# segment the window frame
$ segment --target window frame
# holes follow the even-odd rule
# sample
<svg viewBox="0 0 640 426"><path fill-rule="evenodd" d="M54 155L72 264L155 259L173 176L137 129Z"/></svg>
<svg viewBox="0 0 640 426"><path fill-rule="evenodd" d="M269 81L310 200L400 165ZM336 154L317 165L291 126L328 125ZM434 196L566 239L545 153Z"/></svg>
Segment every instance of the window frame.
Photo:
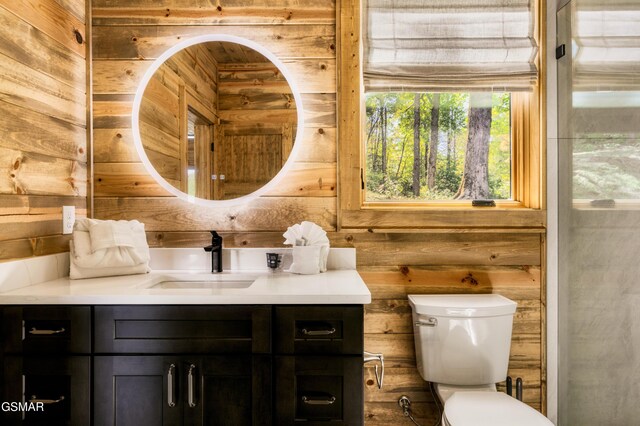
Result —
<svg viewBox="0 0 640 426"><path fill-rule="evenodd" d="M546 109L545 52L544 15L545 0L537 0L536 5L536 27L535 32L539 48L537 63L540 74L537 86L529 93L512 92L512 200L496 200L496 207L471 207L471 200L458 201L400 202L364 201L365 149L364 132L366 116L365 109L365 94L362 75L363 66L362 7L361 0L339 0L337 10L338 74L338 224L339 228L403 228L526 227L543 228L546 222L545 175L545 146L542 137L546 132L544 120Z"/></svg>

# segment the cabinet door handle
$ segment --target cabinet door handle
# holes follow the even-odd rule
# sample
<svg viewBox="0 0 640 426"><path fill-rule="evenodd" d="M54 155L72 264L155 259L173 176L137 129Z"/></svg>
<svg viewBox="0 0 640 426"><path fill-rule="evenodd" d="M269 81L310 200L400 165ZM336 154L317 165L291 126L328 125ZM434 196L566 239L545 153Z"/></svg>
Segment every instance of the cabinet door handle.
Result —
<svg viewBox="0 0 640 426"><path fill-rule="evenodd" d="M42 329L40 330L34 327L32 327L29 331L28 333L34 335L51 335L63 333L66 331L65 328L61 327L61 328L56 330L52 330Z"/></svg>
<svg viewBox="0 0 640 426"><path fill-rule="evenodd" d="M337 331L336 330L333 326L331 329L327 329L311 330L304 328L302 329L302 333L305 335L311 336L330 335L335 333Z"/></svg>
<svg viewBox="0 0 640 426"><path fill-rule="evenodd" d="M175 364L170 364L167 375L167 402L169 407L175 407L176 404L175 399Z"/></svg>
<svg viewBox="0 0 640 426"><path fill-rule="evenodd" d="M195 378L194 378L196 366L194 364L190 364L188 372L188 404L190 408L196 407L197 404L195 400Z"/></svg>
<svg viewBox="0 0 640 426"><path fill-rule="evenodd" d="M331 395L330 397L312 397L302 396L302 402L309 405L329 405L333 404L336 400L335 396Z"/></svg>
<svg viewBox="0 0 640 426"><path fill-rule="evenodd" d="M61 402L66 399L65 398L64 396L61 396L57 399L41 399L36 396L37 395L32 395L30 399L29 400L30 403L40 403L49 405L50 404L56 404Z"/></svg>

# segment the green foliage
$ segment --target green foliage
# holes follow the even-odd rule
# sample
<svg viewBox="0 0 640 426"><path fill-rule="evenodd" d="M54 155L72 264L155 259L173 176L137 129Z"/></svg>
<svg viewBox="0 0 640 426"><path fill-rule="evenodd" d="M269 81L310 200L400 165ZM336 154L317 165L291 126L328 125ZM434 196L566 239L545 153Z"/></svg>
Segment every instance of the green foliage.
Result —
<svg viewBox="0 0 640 426"><path fill-rule="evenodd" d="M420 178L420 197L413 196L414 128L414 93L372 93L367 95L365 105L367 115L366 132L366 187L368 200L452 200L459 189L464 169L468 130L469 93L441 93L439 99L438 130L435 185L432 189L427 186L426 159L430 145L433 93L423 93L420 98L420 147L422 170ZM510 95L506 93L493 94L492 120L488 166L491 197L495 199L509 199L511 195L511 150Z"/></svg>

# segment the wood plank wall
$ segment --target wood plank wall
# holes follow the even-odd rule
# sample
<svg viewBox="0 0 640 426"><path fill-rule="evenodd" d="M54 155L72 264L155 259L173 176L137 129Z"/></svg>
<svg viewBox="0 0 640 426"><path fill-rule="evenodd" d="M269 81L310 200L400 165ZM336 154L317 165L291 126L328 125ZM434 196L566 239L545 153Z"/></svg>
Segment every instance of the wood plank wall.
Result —
<svg viewBox="0 0 640 426"><path fill-rule="evenodd" d="M502 224L503 228L421 229L408 230L368 228L338 231L336 196L336 49L336 3L331 0L284 0L257 2L243 0L193 1L170 0L159 7L149 0L93 0L94 129L96 173L95 217L105 219L138 219L146 223L149 243L157 247L196 247L210 243L209 229L221 230L227 247L279 247L285 227L302 220L313 220L328 231L333 246L357 248L358 269L373 294L373 303L366 307L365 326L366 350L385 353L387 370L383 390L376 390L372 368L366 368L365 414L367 425L406 424L396 401L403 393L411 397L417 420L428 425L438 417L426 384L421 379L416 368L410 312L405 295L413 293L500 293L520 303L515 323L509 374L524 379L524 398L531 406L544 411L545 377L544 338L544 230L538 224ZM157 186L142 168L134 150L130 127L130 109L137 82L151 61L179 39L207 33L227 33L258 41L283 60L301 88L306 120L302 143L304 147L292 170L280 186L270 194L241 207L204 209L171 197L158 197ZM116 172L118 164L129 164L129 173Z"/></svg>
<svg viewBox="0 0 640 426"><path fill-rule="evenodd" d="M181 164L181 156L186 158L187 146L187 135L180 133L188 131L182 122L188 119L184 107L190 99L197 104L201 114L215 117L217 110L217 70L210 57L210 53L201 45L195 45L179 51L160 66L148 83L140 106L139 121L141 135L148 158L162 177L175 187L186 192L187 188L186 175L186 164ZM131 163L96 163L95 172L102 175L105 167L111 172L125 177L131 169ZM100 191L105 181L99 181L95 187ZM171 195L167 192L159 189L158 195Z"/></svg>
<svg viewBox="0 0 640 426"><path fill-rule="evenodd" d="M77 216L85 216L87 201L87 99L86 41L76 41L76 32L85 39L85 0L0 0L0 169L0 261L68 251L68 236L62 236L62 205L75 205Z"/></svg>
<svg viewBox="0 0 640 426"><path fill-rule="evenodd" d="M225 175L225 180L219 182L223 199L236 198L257 190L272 179L280 170L291 152L293 140L297 127L297 111L291 88L282 74L276 66L262 57L263 62L248 62L240 60L236 62L219 62L218 74L219 92L219 112L221 117L219 158L221 158L218 173Z"/></svg>
<svg viewBox="0 0 640 426"><path fill-rule="evenodd" d="M125 211L136 212L150 230L167 230L161 222L178 212L183 218L174 225L188 230L213 228L260 231L307 219L313 220L330 230L336 230L336 109L335 3L329 0L261 2L253 7L247 0L219 1L217 6L198 1L188 2L177 0L165 2L161 8L148 1L97 0L92 3L94 110L95 216L106 218L126 217ZM131 105L139 80L151 62L179 40L199 35L221 33L240 36L259 42L282 60L298 83L306 112L304 137L301 142L304 152L282 183L267 196L241 207L230 209L212 209L204 216L199 209L173 198L159 198L163 193L143 168L135 151L130 128ZM268 217L280 218L276 224L266 222Z"/></svg>

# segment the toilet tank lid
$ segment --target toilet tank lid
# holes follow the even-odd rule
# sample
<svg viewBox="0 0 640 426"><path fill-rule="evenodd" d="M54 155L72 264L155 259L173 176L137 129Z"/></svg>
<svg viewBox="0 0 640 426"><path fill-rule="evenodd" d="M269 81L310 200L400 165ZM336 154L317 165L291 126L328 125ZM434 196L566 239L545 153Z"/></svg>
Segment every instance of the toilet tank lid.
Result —
<svg viewBox="0 0 640 426"><path fill-rule="evenodd" d="M484 317L508 315L514 315L517 303L498 294L479 294L467 295L459 294L457 295L408 295L409 302L415 313L429 315L451 317Z"/></svg>
<svg viewBox="0 0 640 426"><path fill-rule="evenodd" d="M464 426L468 425L479 426L553 426L552 422L539 412L524 403L501 392L468 392L463 391L455 393L445 402L444 415L451 426Z"/></svg>

